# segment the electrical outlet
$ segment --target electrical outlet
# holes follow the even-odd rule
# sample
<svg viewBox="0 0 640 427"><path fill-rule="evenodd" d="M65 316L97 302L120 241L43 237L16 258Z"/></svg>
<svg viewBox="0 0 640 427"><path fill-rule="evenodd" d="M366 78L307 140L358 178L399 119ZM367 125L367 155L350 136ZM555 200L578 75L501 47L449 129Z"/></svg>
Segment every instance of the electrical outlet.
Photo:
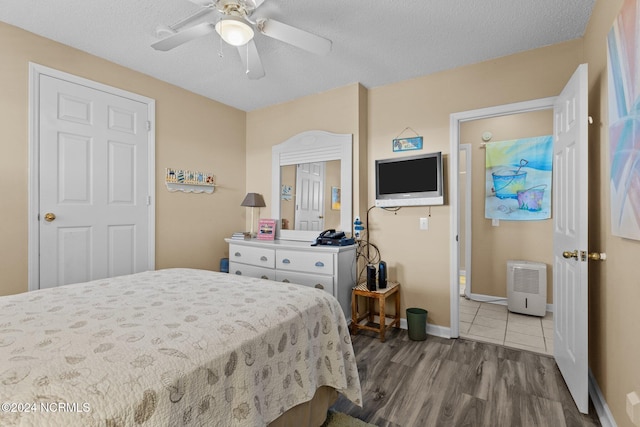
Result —
<svg viewBox="0 0 640 427"><path fill-rule="evenodd" d="M424 217L421 217L420 220L420 229L423 230L428 230L429 226L428 225L428 218Z"/></svg>
<svg viewBox="0 0 640 427"><path fill-rule="evenodd" d="M496 227L500 225L500 223L499 219L494 218L493 220L492 218L492 226Z"/></svg>

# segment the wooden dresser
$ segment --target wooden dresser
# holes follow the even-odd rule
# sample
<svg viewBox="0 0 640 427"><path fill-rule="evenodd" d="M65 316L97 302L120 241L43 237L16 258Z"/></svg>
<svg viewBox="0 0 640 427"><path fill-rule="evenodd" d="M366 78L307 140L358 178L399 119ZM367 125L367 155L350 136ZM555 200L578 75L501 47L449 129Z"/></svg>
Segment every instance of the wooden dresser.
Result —
<svg viewBox="0 0 640 427"><path fill-rule="evenodd" d="M333 295L339 302L347 319L351 319L351 294L356 282L356 246L311 246L310 242L287 241L283 240L263 241L254 239L248 240L236 240L228 238L224 240L229 244L229 273L278 281L294 283L319 288Z"/></svg>

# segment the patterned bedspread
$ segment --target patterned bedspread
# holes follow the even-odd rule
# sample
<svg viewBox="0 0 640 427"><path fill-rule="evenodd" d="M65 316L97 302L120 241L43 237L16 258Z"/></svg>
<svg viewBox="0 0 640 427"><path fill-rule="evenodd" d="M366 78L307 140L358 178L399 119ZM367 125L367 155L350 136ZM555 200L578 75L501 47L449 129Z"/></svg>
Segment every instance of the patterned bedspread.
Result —
<svg viewBox="0 0 640 427"><path fill-rule="evenodd" d="M49 289L0 298L0 425L46 426L252 426L264 426L295 405L310 400L318 386L332 386L356 404L361 405L361 389L349 332L339 304L331 295L313 288L200 270L167 269Z"/></svg>

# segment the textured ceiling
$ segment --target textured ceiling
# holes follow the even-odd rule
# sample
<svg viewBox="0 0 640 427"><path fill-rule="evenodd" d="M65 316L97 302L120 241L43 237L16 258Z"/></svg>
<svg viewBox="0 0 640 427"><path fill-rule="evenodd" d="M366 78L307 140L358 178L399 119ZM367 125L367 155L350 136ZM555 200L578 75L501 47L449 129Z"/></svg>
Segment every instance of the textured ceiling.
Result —
<svg viewBox="0 0 640 427"><path fill-rule="evenodd" d="M0 0L0 20L162 80L242 110L249 111L358 82L370 88L582 37L596 0L267 0L253 13L253 18L269 17L332 40L332 50L327 56L319 56L257 33L255 40L266 74L261 80L248 80L236 48L221 43L217 33L210 34L166 52L156 51L149 46L159 40L155 29L160 25L173 25L201 9L187 0ZM184 27L205 21L216 22L220 15L214 11Z"/></svg>

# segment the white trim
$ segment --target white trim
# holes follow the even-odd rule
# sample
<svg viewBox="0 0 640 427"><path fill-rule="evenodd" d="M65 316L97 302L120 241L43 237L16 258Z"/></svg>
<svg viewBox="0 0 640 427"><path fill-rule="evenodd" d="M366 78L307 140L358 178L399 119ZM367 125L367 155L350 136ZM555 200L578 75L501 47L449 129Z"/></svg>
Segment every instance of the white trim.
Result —
<svg viewBox="0 0 640 427"><path fill-rule="evenodd" d="M460 150L465 151L466 155L465 188L466 188L465 197L466 214L464 219L465 221L465 276L465 295L469 296L472 289L472 251L472 182L472 156L471 144L460 144Z"/></svg>
<svg viewBox="0 0 640 427"><path fill-rule="evenodd" d="M603 427L617 427L615 420L606 402L594 376L590 368L589 369L589 381L588 385L590 397L592 401L600 422Z"/></svg>
<svg viewBox="0 0 640 427"><path fill-rule="evenodd" d="M447 339L451 338L450 333L450 328L445 327L431 324L427 323L426 330L427 335L437 336L443 338L447 338ZM406 330L408 329L407 319L401 317L400 322L400 328ZM379 315L375 315L373 323L379 323ZM386 328L389 330L394 328Z"/></svg>
<svg viewBox="0 0 640 427"><path fill-rule="evenodd" d="M556 97L539 99L455 113L450 114L450 156L449 179L450 227L451 238L450 253L450 321L451 337L455 338L459 337L459 281L458 277L459 267L459 246L458 242L460 214L457 198L458 193L459 163L459 151L460 147L459 140L460 123L474 120L548 109L552 109Z"/></svg>
<svg viewBox="0 0 640 427"><path fill-rule="evenodd" d="M148 194L150 201L148 208L148 270L155 270L155 107L155 100L147 97L70 74L31 62L29 62L29 113L28 118L29 140L28 161L29 167L28 184L28 291L39 289L39 223L38 219L39 209L39 112L40 76L45 75L136 101L147 105L148 111L147 119L150 124L148 135Z"/></svg>

